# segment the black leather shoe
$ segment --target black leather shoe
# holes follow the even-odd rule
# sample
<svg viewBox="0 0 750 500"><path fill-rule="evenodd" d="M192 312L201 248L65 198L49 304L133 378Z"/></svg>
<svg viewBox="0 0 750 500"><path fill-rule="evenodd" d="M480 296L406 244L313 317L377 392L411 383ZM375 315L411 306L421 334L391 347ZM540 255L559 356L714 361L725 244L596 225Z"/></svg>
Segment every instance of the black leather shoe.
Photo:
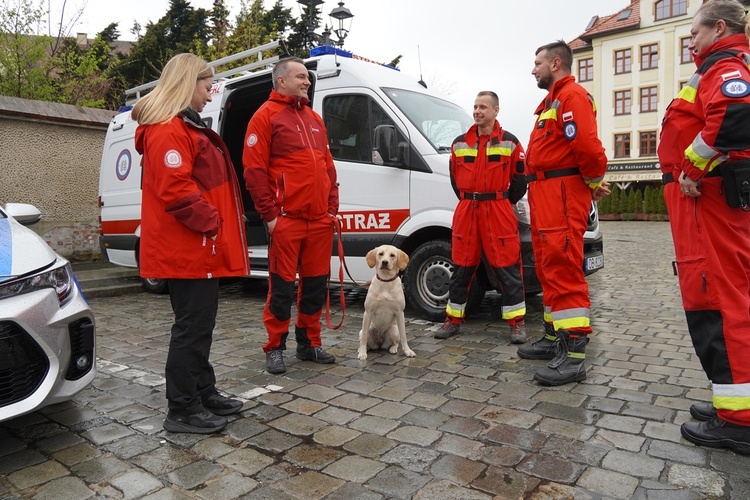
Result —
<svg viewBox="0 0 750 500"><path fill-rule="evenodd" d="M227 419L221 416L218 416L205 409L199 412L191 414L183 414L176 411L170 410L163 424L163 428L168 431L178 433L187 433L208 434L220 431L227 425Z"/></svg>
<svg viewBox="0 0 750 500"><path fill-rule="evenodd" d="M244 404L242 401L224 396L217 392L212 394L202 401L204 407L213 414L223 416L233 414L241 410Z"/></svg>
<svg viewBox="0 0 750 500"><path fill-rule="evenodd" d="M689 441L697 445L715 448L726 448L745 455L750 455L750 426L742 426L726 422L717 416L710 420L705 422L687 422L682 424L681 429L682 436Z"/></svg>
<svg viewBox="0 0 750 500"><path fill-rule="evenodd" d="M694 403L690 408L690 413L693 418L700 421L708 421L717 416L717 412L715 408L712 403L708 402L709 403Z"/></svg>
<svg viewBox="0 0 750 500"><path fill-rule="evenodd" d="M281 350L276 349L266 352L266 369L269 373L274 374L278 374L286 372L286 367L283 358L283 354Z"/></svg>
<svg viewBox="0 0 750 500"><path fill-rule="evenodd" d="M317 347L301 348L297 348L296 353L296 357L302 360L307 360L322 364L329 364L335 362L335 356L325 351L321 345Z"/></svg>

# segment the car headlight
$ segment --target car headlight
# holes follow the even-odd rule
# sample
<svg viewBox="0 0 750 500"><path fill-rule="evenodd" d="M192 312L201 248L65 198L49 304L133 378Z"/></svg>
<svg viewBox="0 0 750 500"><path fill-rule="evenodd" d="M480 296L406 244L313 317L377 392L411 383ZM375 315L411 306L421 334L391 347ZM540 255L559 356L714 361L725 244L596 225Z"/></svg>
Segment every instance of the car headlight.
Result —
<svg viewBox="0 0 750 500"><path fill-rule="evenodd" d="M0 285L0 299L32 292L48 288L53 288L56 292L60 305L63 305L71 299L74 284L70 264L66 265L28 277L20 279Z"/></svg>
<svg viewBox="0 0 750 500"><path fill-rule="evenodd" d="M519 222L530 225L531 221L529 203L526 195L515 204L515 211Z"/></svg>

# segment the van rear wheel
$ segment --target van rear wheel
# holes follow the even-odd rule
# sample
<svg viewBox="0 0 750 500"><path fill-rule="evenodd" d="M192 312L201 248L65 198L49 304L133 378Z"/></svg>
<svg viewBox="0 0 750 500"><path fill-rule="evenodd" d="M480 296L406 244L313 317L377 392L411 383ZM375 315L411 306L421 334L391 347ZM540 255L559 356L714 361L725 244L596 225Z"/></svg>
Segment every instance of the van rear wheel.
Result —
<svg viewBox="0 0 750 500"><path fill-rule="evenodd" d="M168 284L167 280L162 279L148 278L141 278L142 284L145 291L155 294L164 294L168 293Z"/></svg>
<svg viewBox="0 0 750 500"><path fill-rule="evenodd" d="M454 270L454 266L451 257L450 242L445 240L436 240L422 244L411 254L409 264L404 274L405 293L407 301L417 314L425 319L435 322L442 322L445 318L445 310L448 302L450 280ZM485 280L479 279L475 276L472 282L467 303L467 314L476 311L480 306L486 291L486 285Z"/></svg>

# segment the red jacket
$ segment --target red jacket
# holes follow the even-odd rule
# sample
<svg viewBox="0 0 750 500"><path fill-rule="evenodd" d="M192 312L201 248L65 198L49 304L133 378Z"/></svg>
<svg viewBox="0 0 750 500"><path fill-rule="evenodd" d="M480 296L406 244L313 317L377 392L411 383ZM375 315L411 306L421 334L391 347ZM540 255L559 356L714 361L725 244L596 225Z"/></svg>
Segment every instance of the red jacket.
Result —
<svg viewBox="0 0 750 500"><path fill-rule="evenodd" d="M290 217L313 220L338 213L339 206L337 177L332 157L329 150L326 130L322 118L307 105L308 100L284 95L272 89L270 97L255 113L248 124L243 155L244 178L256 208L263 220L269 222L282 214Z"/></svg>
<svg viewBox="0 0 750 500"><path fill-rule="evenodd" d="M730 36L720 40L695 58L698 70L669 105L662 122L658 152L661 168L664 173L672 172L676 177L682 172L696 181L728 159L750 158L750 85L748 40L744 33Z"/></svg>
<svg viewBox="0 0 750 500"><path fill-rule="evenodd" d="M239 183L226 146L219 136L212 130L194 123L182 114L167 123L139 126L136 131L136 149L143 157L140 251L139 263L141 276L150 278L201 279L248 275L250 271Z"/></svg>
<svg viewBox="0 0 750 500"><path fill-rule="evenodd" d="M557 81L534 113L538 115L536 126L532 131L526 154L527 173L533 174L539 171L555 170L578 167L584 179L591 189L601 184L606 172L607 159L602 144L597 135L596 110L593 99L584 88L574 81L574 77L569 75Z"/></svg>

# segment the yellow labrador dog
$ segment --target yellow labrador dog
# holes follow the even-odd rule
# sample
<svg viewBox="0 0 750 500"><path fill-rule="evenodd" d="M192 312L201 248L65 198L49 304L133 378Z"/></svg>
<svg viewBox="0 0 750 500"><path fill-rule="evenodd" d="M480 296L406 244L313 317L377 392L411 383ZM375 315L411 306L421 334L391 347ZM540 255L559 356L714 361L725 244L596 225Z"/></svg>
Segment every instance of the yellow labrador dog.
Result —
<svg viewBox="0 0 750 500"><path fill-rule="evenodd" d="M404 353L408 357L415 357L416 353L409 348L406 337L404 316L405 300L399 272L405 269L409 261L408 255L396 247L389 245L382 245L368 252L366 259L368 266L376 269L376 275L371 282L366 297L362 328L359 334L358 360L367 360L367 350L388 348L391 354L397 354L400 343Z"/></svg>

